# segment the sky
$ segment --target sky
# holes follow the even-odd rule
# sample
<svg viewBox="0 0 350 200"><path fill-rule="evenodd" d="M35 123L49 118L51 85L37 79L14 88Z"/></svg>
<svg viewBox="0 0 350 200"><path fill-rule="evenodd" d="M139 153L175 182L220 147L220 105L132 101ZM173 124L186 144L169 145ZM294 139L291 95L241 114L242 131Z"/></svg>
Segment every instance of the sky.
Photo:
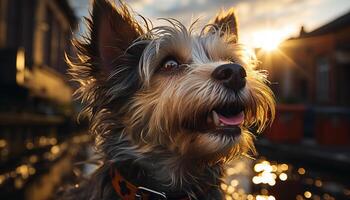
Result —
<svg viewBox="0 0 350 200"><path fill-rule="evenodd" d="M265 42L279 42L290 37L298 36L301 26L304 26L306 31L310 31L350 11L350 0L126 0L127 4L137 13L152 20L155 25L162 23L156 18L165 17L169 17L177 19L186 25L199 18L202 25L206 24L211 19L222 9L228 9L234 6L239 22L239 26L240 42L253 47L260 47ZM89 2L92 0L69 0L72 6L76 11L78 17L86 16L90 7ZM85 31L83 23L80 27L80 31Z"/></svg>

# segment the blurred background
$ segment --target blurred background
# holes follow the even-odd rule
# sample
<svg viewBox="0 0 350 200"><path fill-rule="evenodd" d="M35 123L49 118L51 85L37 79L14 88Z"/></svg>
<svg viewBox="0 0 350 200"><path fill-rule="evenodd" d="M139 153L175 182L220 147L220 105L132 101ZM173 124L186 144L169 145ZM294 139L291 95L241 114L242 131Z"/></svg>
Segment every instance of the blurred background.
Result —
<svg viewBox="0 0 350 200"><path fill-rule="evenodd" d="M257 143L258 155L233 162L226 170L226 183L220 186L226 194L225 199L271 200L308 199L343 200L350 199L350 78L346 77L350 74L350 0L179 0L131 0L127 3L138 13L153 20L155 25L160 24L157 17L173 17L188 25L199 16L201 24L205 24L221 9L235 7L240 24L240 41L254 49L261 63L260 68L269 71L271 86L277 97L277 115L274 124L262 134L258 136ZM71 37L79 37L87 30L81 17L89 15L89 0L0 0L0 200L13 199L39 200L52 199L52 194L64 183L76 184L76 176L90 174L93 167L82 163L93 156L90 138L87 133L87 121L76 122L80 104L71 98L75 87L66 74L67 66L64 61L64 54L73 55L75 50L70 43Z"/></svg>

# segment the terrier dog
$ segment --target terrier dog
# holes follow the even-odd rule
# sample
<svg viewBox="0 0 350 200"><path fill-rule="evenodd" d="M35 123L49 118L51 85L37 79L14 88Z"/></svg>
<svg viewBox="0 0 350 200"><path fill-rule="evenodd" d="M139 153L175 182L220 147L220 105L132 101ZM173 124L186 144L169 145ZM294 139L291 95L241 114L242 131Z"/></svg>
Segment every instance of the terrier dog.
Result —
<svg viewBox="0 0 350 200"><path fill-rule="evenodd" d="M73 41L78 51L78 60L67 59L71 67L70 73L80 85L76 93L83 103L84 113L88 115L91 124L90 130L95 139L96 150L102 157L102 166L92 175L91 179L82 183L63 197L67 199L186 199L223 199L219 187L222 180L223 172L226 163L250 151L254 152L253 137L251 130L260 131L270 124L274 115L274 95L267 85L267 76L264 71L256 69L258 63L253 53L238 42L238 34L235 16L233 10L223 11L201 30L195 33L195 22L189 29L175 19L164 19L168 25L151 27L149 21L142 17L143 25L135 20L133 12L121 0L116 4L106 0L94 0L91 16L87 21L89 28L89 35L82 40Z"/></svg>

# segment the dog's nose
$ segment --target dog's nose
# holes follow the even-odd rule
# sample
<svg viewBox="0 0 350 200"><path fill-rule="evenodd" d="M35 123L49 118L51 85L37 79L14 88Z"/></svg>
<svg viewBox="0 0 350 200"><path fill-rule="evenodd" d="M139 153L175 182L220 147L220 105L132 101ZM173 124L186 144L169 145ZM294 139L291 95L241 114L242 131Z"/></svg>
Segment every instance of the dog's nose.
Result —
<svg viewBox="0 0 350 200"><path fill-rule="evenodd" d="M245 80L246 75L246 71L245 70L241 65L237 64L223 64L225 65L221 65L214 70L211 75L216 80L222 82L225 87L232 89L236 92L237 92L244 87L246 83L246 78Z"/></svg>

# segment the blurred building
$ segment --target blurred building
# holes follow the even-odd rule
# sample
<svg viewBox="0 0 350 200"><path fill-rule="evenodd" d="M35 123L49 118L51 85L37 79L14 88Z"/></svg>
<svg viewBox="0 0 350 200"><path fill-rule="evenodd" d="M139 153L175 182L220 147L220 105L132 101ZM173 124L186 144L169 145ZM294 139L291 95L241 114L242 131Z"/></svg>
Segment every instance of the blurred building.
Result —
<svg viewBox="0 0 350 200"><path fill-rule="evenodd" d="M280 45L281 53L285 53L286 57L280 57L277 62L282 64L274 66L284 70L275 69L271 71L280 71L273 78L279 83L278 93L285 101L298 101L311 104L333 106L350 106L350 94L347 85L350 85L350 79L347 77L350 72L350 12L310 32L305 32L302 27L299 37L290 39L284 42Z"/></svg>
<svg viewBox="0 0 350 200"><path fill-rule="evenodd" d="M16 97L20 96L22 100L29 97L40 99L46 99L61 104L70 104L72 91L67 83L65 75L67 66L64 60L64 51L71 52L70 38L75 27L77 20L74 15L73 11L65 0L0 0L0 85L3 95ZM10 104L5 106L8 110L14 102L12 100Z"/></svg>
<svg viewBox="0 0 350 200"><path fill-rule="evenodd" d="M272 126L265 131L264 138L257 141L258 152L270 159L283 160L294 164L295 175L288 174L288 180L283 184L277 184L268 191L278 199L349 199L344 189L348 187L347 174L350 158L350 94L349 90L350 80L347 76L350 74L350 12L310 32L306 32L302 26L298 37L291 38L281 43L278 49L269 52L262 50L257 50L258 59L262 61L262 68L268 70L272 88L276 96L277 104L276 118ZM328 197L330 190L325 187L315 184L322 179L324 183L328 182L334 189L332 193L333 197ZM309 169L308 176L305 176L305 168ZM330 179L337 178L339 182Z"/></svg>
<svg viewBox="0 0 350 200"><path fill-rule="evenodd" d="M65 177L72 172L73 159L79 154L80 147L90 139L86 136L76 137L74 113L72 107L72 89L68 82L68 78L66 74L67 66L64 60L65 51L69 54L73 49L70 40L77 24L77 20L73 11L66 0L0 0L0 144L0 199L30 199L34 200L47 199L56 191Z"/></svg>
<svg viewBox="0 0 350 200"><path fill-rule="evenodd" d="M350 95L349 91L350 79L347 77L350 73L350 12L310 32L305 32L304 27L301 28L299 37L291 38L285 41L280 45L279 49L273 52L259 52L258 55L264 66L270 73L270 78L272 81L272 87L277 97L278 105L279 103L277 119L272 128L272 134L267 136L276 141L280 141L299 142L303 139L310 139L321 145L350 145Z"/></svg>

